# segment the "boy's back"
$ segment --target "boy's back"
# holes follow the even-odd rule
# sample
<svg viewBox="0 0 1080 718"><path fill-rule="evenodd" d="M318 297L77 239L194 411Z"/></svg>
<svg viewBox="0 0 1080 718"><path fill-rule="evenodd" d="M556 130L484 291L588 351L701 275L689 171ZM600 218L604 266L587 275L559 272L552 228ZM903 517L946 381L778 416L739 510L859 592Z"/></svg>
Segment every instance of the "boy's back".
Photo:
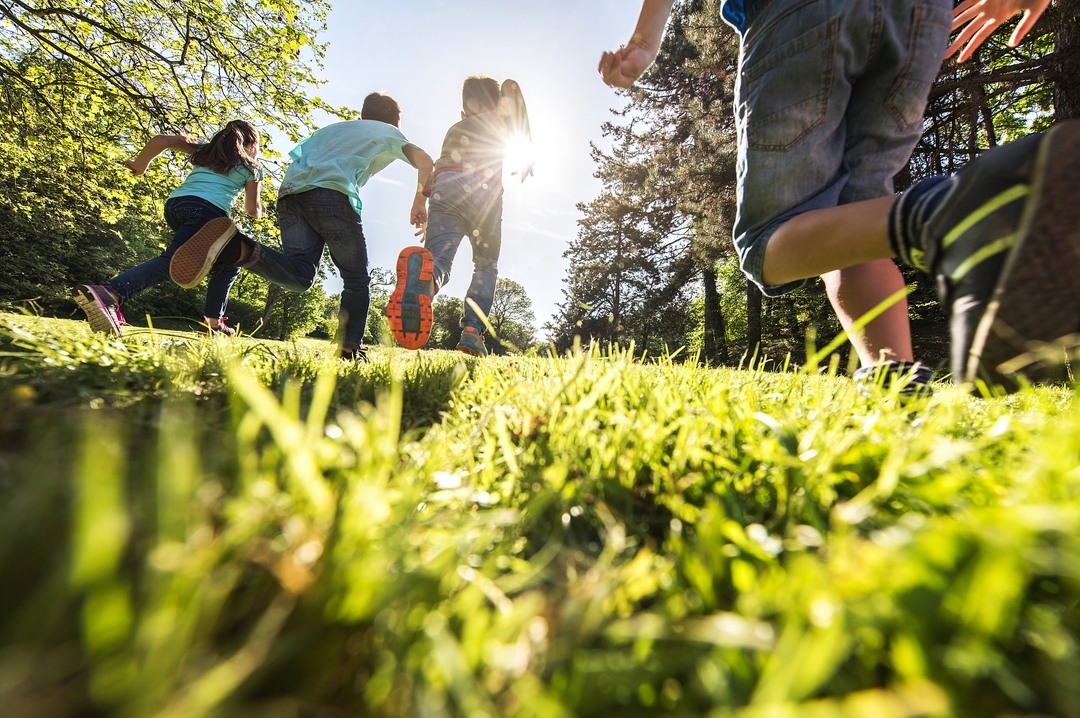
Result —
<svg viewBox="0 0 1080 718"><path fill-rule="evenodd" d="M472 173L482 173L488 178L502 178L502 165L508 139L512 129L506 118L497 111L493 111L470 116L453 125L447 132L442 147L441 153L435 164L436 170L453 168Z"/></svg>
<svg viewBox="0 0 1080 718"><path fill-rule="evenodd" d="M411 144L398 128L385 122L361 119L334 123L318 130L290 151L291 162L279 190L279 196L297 194L316 188L333 189L349 196L355 210L359 213L361 206L358 191L371 177L396 159L412 164L403 149Z"/></svg>

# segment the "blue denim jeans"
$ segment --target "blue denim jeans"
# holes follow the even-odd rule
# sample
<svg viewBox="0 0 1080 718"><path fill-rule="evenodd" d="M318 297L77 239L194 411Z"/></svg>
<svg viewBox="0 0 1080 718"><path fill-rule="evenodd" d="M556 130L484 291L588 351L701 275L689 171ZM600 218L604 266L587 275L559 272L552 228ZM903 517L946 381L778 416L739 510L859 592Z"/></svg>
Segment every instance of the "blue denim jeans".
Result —
<svg viewBox="0 0 1080 718"><path fill-rule="evenodd" d="M802 282L768 287L761 281L765 245L779 225L804 212L893 194L893 176L905 166L919 138L929 90L941 64L951 27L952 0L772 0L752 18L742 40L735 101L736 125L738 134L737 183L738 207L733 235L743 271L771 297L801 286Z"/></svg>
<svg viewBox="0 0 1080 718"><path fill-rule="evenodd" d="M430 200L425 246L431 252L434 262L434 280L436 292L448 282L455 255L464 236L468 236L471 243L474 271L466 296L486 315L491 311L498 274L498 260L501 248L502 199L503 191L500 179L486 179L482 175L453 171L439 173L435 179ZM462 326L471 326L483 333L484 327L479 315L470 302L465 301Z"/></svg>
<svg viewBox="0 0 1080 718"><path fill-rule="evenodd" d="M302 292L313 285L325 246L329 248L330 256L343 281L341 310L345 316L345 343L362 346L370 300L370 284L366 243L360 217L352 207L347 196L335 190L318 188L304 192L279 197L277 207L281 241L281 252L258 244L252 259L244 268L288 290Z"/></svg>
<svg viewBox="0 0 1080 718"><path fill-rule="evenodd" d="M211 219L227 216L223 210L207 201L195 196L183 196L168 199L165 205L164 217L168 225L174 232L173 240L159 256L124 272L103 284L118 295L122 304L140 291L170 279L168 266L175 251L189 239ZM225 314L230 290L240 272L238 267L228 267L210 275L205 298L204 317L219 318Z"/></svg>

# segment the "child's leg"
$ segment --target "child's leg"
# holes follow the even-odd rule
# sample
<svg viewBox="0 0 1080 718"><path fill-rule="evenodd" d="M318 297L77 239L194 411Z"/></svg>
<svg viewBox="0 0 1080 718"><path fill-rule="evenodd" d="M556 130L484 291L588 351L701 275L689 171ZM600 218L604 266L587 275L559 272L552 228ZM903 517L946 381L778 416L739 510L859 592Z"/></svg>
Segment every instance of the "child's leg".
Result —
<svg viewBox="0 0 1080 718"><path fill-rule="evenodd" d="M370 277L368 269L368 256L361 218L351 208L345 196L341 195L344 205L341 212L325 214L317 217L311 216L315 229L326 238L331 258L342 279L341 311L345 320L344 346L355 349L362 346L367 324L370 301Z"/></svg>
<svg viewBox="0 0 1080 718"><path fill-rule="evenodd" d="M865 263L821 275L829 298L839 320L864 366L884 361L914 361L913 355L906 298L899 300L866 325L860 332L852 333L851 328L856 321L905 286L900 270L890 259Z"/></svg>
<svg viewBox="0 0 1080 718"><path fill-rule="evenodd" d="M893 201L891 178L905 163L919 135L922 110L948 36L950 13L947 1L926 4L892 3L880 10L867 3L825 1L788 11L784 3L773 3L749 29L744 47L739 86L740 174L740 206L735 238L746 271L769 294L780 294L802 279L822 275L837 316L845 328L903 287L902 277L891 263L886 220ZM864 364L890 359L911 360L910 331L904 301L894 305L850 339Z"/></svg>
<svg viewBox="0 0 1080 718"><path fill-rule="evenodd" d="M952 373L957 382L972 382L979 372L992 381L1011 384L1002 374L1021 370L1032 379L1045 378L1047 367L1063 350L1051 347L1045 358L1034 352L1028 364L1013 358L1080 331L1080 170L1074 158L1080 150L1080 121L1061 122L1045 135L1034 135L988 151L964 166L954 178L928 177L895 198L883 198L804 213L779 226L765 250L766 275L773 281L785 281L825 270L830 263L844 264L845 248L862 261L881 253L897 254L909 264L932 274L951 313ZM829 237L822 249L818 237Z"/></svg>
<svg viewBox="0 0 1080 718"><path fill-rule="evenodd" d="M204 305L204 317L219 320L225 315L231 288L241 271L240 267L226 267L210 274Z"/></svg>
<svg viewBox="0 0 1080 718"><path fill-rule="evenodd" d="M168 200L165 209L165 220L174 232L174 237L166 249L158 256L120 274L103 284L123 303L139 292L169 279L169 264L174 253L204 225L212 219L225 216L223 211L210 203L197 197L179 197Z"/></svg>
<svg viewBox="0 0 1080 718"><path fill-rule="evenodd" d="M474 270L466 298L462 327L472 327L483 335L484 325L480 312L486 317L492 308L498 275L498 261L501 249L502 189L494 185L486 191L474 192L477 203L474 208L476 229L470 237Z"/></svg>
<svg viewBox="0 0 1080 718"><path fill-rule="evenodd" d="M324 241L314 224L314 215L321 215L324 207L344 200L350 214L355 214L344 195L333 190L317 189L297 194L280 197L277 206L279 227L281 235L281 251L277 251L248 239L255 249L250 259L241 266L271 282L291 291L305 291L313 285L323 253Z"/></svg>
<svg viewBox="0 0 1080 718"><path fill-rule="evenodd" d="M424 247L431 253L434 264L433 281L433 294L437 293L449 280L453 262L463 237L471 231L471 223L466 220L465 208L469 199L465 188L470 177L463 173L448 172L440 174L437 178L429 204L429 213L424 243Z"/></svg>

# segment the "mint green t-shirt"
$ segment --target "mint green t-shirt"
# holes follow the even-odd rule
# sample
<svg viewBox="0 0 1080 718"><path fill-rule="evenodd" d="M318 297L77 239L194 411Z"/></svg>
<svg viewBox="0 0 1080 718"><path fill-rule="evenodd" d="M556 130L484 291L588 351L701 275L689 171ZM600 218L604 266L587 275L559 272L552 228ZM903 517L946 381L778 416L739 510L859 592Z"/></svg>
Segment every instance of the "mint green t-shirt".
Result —
<svg viewBox="0 0 1080 718"><path fill-rule="evenodd" d="M353 120L334 123L316 131L290 152L291 161L279 189L279 197L319 188L333 189L347 195L354 210L359 214L362 206L358 191L375 174L398 158L412 165L402 149L411 144L397 128L390 124L374 120Z"/></svg>
<svg viewBox="0 0 1080 718"><path fill-rule="evenodd" d="M226 174L221 174L205 167L196 167L188 174L183 183L168 197L196 196L213 204L228 213L234 200L244 188L247 182L262 178L262 170L258 170L258 177L246 166L238 166Z"/></svg>

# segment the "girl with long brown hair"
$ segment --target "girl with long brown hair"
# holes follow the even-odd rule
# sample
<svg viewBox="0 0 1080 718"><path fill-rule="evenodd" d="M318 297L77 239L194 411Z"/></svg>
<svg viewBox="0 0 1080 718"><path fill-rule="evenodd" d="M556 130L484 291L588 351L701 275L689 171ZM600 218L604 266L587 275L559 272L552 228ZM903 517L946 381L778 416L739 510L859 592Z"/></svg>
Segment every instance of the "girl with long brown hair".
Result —
<svg viewBox="0 0 1080 718"><path fill-rule="evenodd" d="M259 136L255 127L245 120L233 120L202 145L180 135L159 135L151 138L134 159L125 162L125 166L136 176L143 174L151 161L167 149L191 155L192 171L165 202L165 220L174 233L173 240L159 256L128 270L100 285L80 285L74 289L74 300L84 312L93 329L119 336L125 323L119 307L138 292L169 279L169 265L175 251L212 219L228 216L233 200L244 191L246 213L258 219L266 212L258 196L262 173L258 165ZM240 271L239 267L222 267L219 271L211 273L207 290L204 314L205 323L210 331L234 335L236 330L225 324L225 313L230 289Z"/></svg>

